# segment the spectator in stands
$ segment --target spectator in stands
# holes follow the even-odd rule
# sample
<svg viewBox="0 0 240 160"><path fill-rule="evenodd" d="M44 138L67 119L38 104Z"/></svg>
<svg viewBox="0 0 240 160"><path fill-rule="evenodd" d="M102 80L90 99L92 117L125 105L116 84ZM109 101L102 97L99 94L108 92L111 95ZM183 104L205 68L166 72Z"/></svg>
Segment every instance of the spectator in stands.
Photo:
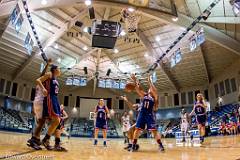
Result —
<svg viewBox="0 0 240 160"><path fill-rule="evenodd" d="M220 134L225 135L226 135L226 123L222 122L219 129Z"/></svg>
<svg viewBox="0 0 240 160"><path fill-rule="evenodd" d="M86 122L85 121L83 128L83 129L86 134L88 130L88 126Z"/></svg>
<svg viewBox="0 0 240 160"><path fill-rule="evenodd" d="M219 96L217 101L217 105L220 106L222 106L224 104L223 99L221 96Z"/></svg>
<svg viewBox="0 0 240 160"><path fill-rule="evenodd" d="M222 117L222 121L225 125L227 123L229 119L227 114L224 114Z"/></svg>

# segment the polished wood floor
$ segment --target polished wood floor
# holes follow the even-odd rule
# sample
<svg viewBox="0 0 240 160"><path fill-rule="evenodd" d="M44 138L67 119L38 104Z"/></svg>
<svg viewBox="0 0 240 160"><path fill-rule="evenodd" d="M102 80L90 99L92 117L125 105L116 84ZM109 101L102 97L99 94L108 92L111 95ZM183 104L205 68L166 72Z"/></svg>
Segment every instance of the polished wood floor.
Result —
<svg viewBox="0 0 240 160"><path fill-rule="evenodd" d="M65 153L50 151L43 150L39 151L35 151L30 148L26 146L26 141L31 135L13 133L7 132L0 132L0 159L21 159L28 160L26 159L59 160L235 160L240 159L240 136L236 136L216 137L207 138L205 144L199 147L195 147L180 145L176 145L175 140L173 139L164 139L164 145L166 146L166 150L163 154L157 150L157 146L152 139L139 139L140 149L138 152L130 153L127 151L123 150L124 145L122 139L112 139L108 141L108 147L104 148L100 139L99 144L96 148L92 144L92 139L72 138L68 141L67 138L63 138L63 144L69 151Z"/></svg>

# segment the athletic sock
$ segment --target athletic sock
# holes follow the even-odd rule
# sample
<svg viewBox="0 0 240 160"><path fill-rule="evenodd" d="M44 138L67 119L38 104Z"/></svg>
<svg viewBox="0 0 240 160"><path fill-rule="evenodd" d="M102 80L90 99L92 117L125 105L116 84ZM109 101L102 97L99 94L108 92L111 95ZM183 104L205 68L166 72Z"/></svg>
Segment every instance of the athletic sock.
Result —
<svg viewBox="0 0 240 160"><path fill-rule="evenodd" d="M50 135L46 134L43 140L44 141L49 140L50 139Z"/></svg>
<svg viewBox="0 0 240 160"><path fill-rule="evenodd" d="M134 139L133 141L133 145L137 144L137 139Z"/></svg>
<svg viewBox="0 0 240 160"><path fill-rule="evenodd" d="M160 139L158 139L157 142L159 145L159 146L163 148L163 145Z"/></svg>
<svg viewBox="0 0 240 160"><path fill-rule="evenodd" d="M60 138L55 138L55 145L60 145Z"/></svg>

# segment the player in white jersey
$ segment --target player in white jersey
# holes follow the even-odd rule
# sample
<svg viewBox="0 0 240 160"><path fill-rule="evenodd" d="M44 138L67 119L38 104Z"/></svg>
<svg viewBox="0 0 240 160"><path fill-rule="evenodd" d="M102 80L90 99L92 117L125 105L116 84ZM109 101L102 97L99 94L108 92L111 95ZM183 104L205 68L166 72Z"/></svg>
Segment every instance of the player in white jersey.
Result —
<svg viewBox="0 0 240 160"><path fill-rule="evenodd" d="M128 113L128 112L125 111L124 114L121 119L122 125L122 129L124 137L125 138L124 143L129 143L129 140L127 136L127 133L131 126L130 125L130 117Z"/></svg>
<svg viewBox="0 0 240 160"><path fill-rule="evenodd" d="M37 122L37 124L33 131L32 138L27 141L27 145L37 150L39 150L41 149L40 144L41 146L40 137L41 131L43 127L45 124L46 119L44 119L42 115L43 113L43 105L44 95L42 90L38 84L36 87L36 91L34 100L33 105L33 113ZM40 76L40 77L44 75L47 71L50 64L51 66L52 61L50 58L47 63Z"/></svg>
<svg viewBox="0 0 240 160"><path fill-rule="evenodd" d="M190 133L188 132L189 130L189 125L188 116L189 118L188 114L185 109L182 109L181 114L180 112L181 119L181 123L180 121L181 125L181 130L183 138L182 141L183 142L187 141L186 140L186 135Z"/></svg>
<svg viewBox="0 0 240 160"><path fill-rule="evenodd" d="M36 87L36 92L33 104L33 108L36 119L38 120L42 118L43 108L43 102L44 96L42 91L40 87L39 86L38 84Z"/></svg>

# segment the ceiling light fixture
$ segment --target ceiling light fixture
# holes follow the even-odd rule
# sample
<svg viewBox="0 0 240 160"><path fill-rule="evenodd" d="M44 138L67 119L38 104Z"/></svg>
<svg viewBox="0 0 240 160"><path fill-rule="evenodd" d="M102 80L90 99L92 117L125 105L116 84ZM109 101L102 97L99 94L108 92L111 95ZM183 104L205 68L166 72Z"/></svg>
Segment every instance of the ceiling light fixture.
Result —
<svg viewBox="0 0 240 160"><path fill-rule="evenodd" d="M128 9L129 12L134 12L136 10L134 8L130 7Z"/></svg>
<svg viewBox="0 0 240 160"><path fill-rule="evenodd" d="M61 58L58 58L57 61L59 63L61 63Z"/></svg>
<svg viewBox="0 0 240 160"><path fill-rule="evenodd" d="M59 45L57 44L55 44L54 48L57 49L59 48Z"/></svg>
<svg viewBox="0 0 240 160"><path fill-rule="evenodd" d="M178 21L178 17L173 17L172 20L173 21L175 22Z"/></svg>
<svg viewBox="0 0 240 160"><path fill-rule="evenodd" d="M83 50L87 51L89 49L87 48L89 47L85 46L84 45Z"/></svg>
<svg viewBox="0 0 240 160"><path fill-rule="evenodd" d="M87 33L88 31L88 27L84 27L83 32Z"/></svg>
<svg viewBox="0 0 240 160"><path fill-rule="evenodd" d="M41 4L44 5L48 4L47 3L47 0L41 0Z"/></svg>
<svg viewBox="0 0 240 160"><path fill-rule="evenodd" d="M158 36L154 39L158 42L160 41L160 37Z"/></svg>
<svg viewBox="0 0 240 160"><path fill-rule="evenodd" d="M121 36L125 36L126 34L126 33L123 29L120 34Z"/></svg>
<svg viewBox="0 0 240 160"><path fill-rule="evenodd" d="M114 53L119 53L119 50L118 49L114 49Z"/></svg>
<svg viewBox="0 0 240 160"><path fill-rule="evenodd" d="M92 4L91 0L85 0L85 4L86 6L90 6Z"/></svg>
<svg viewBox="0 0 240 160"><path fill-rule="evenodd" d="M50 26L49 25L48 30L52 30L52 27Z"/></svg>

